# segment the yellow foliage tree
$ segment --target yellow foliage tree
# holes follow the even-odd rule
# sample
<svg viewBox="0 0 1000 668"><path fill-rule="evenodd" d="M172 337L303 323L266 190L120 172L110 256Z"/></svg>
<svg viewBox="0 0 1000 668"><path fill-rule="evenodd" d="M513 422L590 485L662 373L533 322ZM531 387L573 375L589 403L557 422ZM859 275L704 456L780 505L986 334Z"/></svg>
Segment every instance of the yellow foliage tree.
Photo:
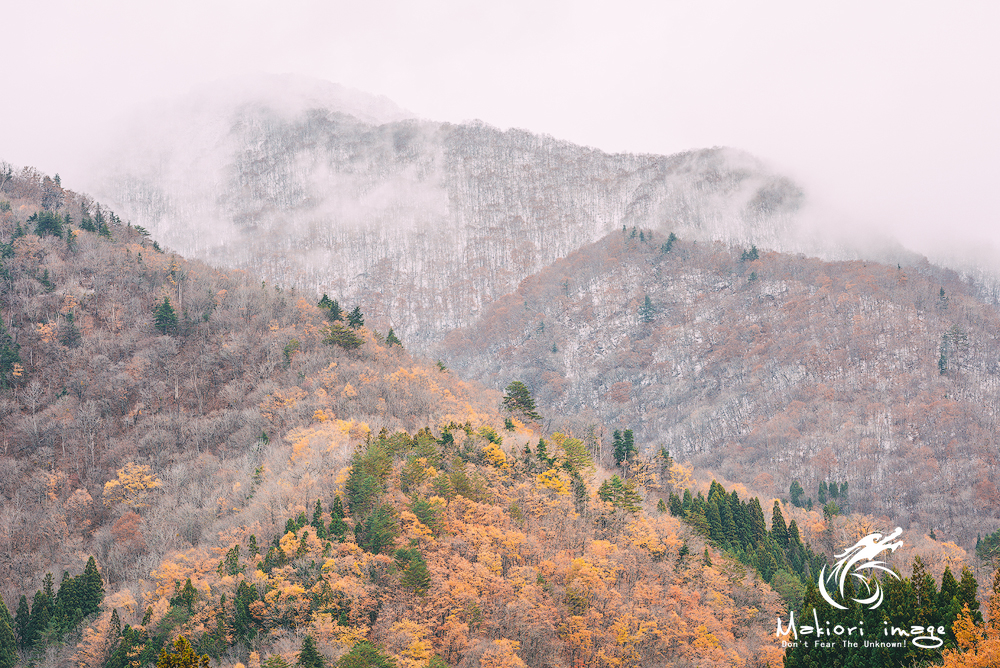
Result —
<svg viewBox="0 0 1000 668"><path fill-rule="evenodd" d="M493 640L492 646L484 652L480 662L481 668L526 668L526 664L516 653L520 647L520 643L504 638Z"/></svg>
<svg viewBox="0 0 1000 668"><path fill-rule="evenodd" d="M410 620L404 620L393 624L390 630L390 635L387 642L387 649L393 654L398 666L402 668L425 668L432 656L432 643L427 639L428 629L422 625Z"/></svg>
<svg viewBox="0 0 1000 668"><path fill-rule="evenodd" d="M570 485L568 481L564 479L560 472L553 468L546 471L536 476L536 480L539 486L555 491L558 495L569 495L570 491Z"/></svg>
<svg viewBox="0 0 1000 668"><path fill-rule="evenodd" d="M492 442L488 442L482 449L484 457L491 465L502 470L508 470L510 466L508 459L504 451L496 444Z"/></svg>
<svg viewBox="0 0 1000 668"><path fill-rule="evenodd" d="M104 502L107 507L120 503L124 504L133 509L139 509L147 506L146 500L151 491L161 486L162 482L152 473L150 466L146 465L138 465L133 462L129 462L122 468L117 471L117 478L106 483L104 487Z"/></svg>
<svg viewBox="0 0 1000 668"><path fill-rule="evenodd" d="M966 604L953 626L953 630L959 650L945 650L943 655L945 668L992 668L1000 665L1000 568L994 574L992 591L988 604L989 618L984 625L976 625Z"/></svg>
<svg viewBox="0 0 1000 668"><path fill-rule="evenodd" d="M676 462L670 467L669 484L673 490L683 490L689 488L692 484L693 479L692 475L693 471L693 467L686 467Z"/></svg>

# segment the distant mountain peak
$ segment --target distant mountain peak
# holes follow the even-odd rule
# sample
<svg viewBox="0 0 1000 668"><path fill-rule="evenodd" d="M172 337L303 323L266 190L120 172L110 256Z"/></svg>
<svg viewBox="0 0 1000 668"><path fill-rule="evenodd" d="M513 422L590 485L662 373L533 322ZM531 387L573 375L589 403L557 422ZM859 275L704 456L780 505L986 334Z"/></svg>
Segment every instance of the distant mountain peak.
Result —
<svg viewBox="0 0 1000 668"><path fill-rule="evenodd" d="M322 109L347 114L367 123L378 125L413 118L417 115L400 107L387 97L368 93L332 82L294 74L259 74L220 80L193 90L187 99L202 102L207 100L223 107L237 108L248 105L259 105L287 115L293 115L309 109Z"/></svg>
<svg viewBox="0 0 1000 668"><path fill-rule="evenodd" d="M363 302L375 322L394 327L418 347L453 327L469 324L487 303L515 289L522 279L582 246L623 227L678 233L690 238L774 246L792 227L803 196L801 189L746 152L730 148L705 149L668 156L607 153L520 129L502 130L481 122L454 124L415 119L387 100L324 82L288 76L266 76L215 84L150 113L125 130L118 149L99 161L105 171L90 189L177 251L222 265L254 269L276 284L305 288ZM386 283L392 284L397 297L386 294Z"/></svg>

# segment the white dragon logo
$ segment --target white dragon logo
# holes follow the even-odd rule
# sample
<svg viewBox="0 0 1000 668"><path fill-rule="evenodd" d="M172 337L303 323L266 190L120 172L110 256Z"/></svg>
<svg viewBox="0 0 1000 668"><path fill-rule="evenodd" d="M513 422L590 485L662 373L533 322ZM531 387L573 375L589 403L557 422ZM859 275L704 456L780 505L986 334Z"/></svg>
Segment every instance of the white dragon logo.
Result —
<svg viewBox="0 0 1000 668"><path fill-rule="evenodd" d="M880 570L899 579L899 575L887 567L883 561L876 561L874 557L887 550L894 551L903 545L902 541L891 542L902 534L902 529L897 527L891 534L883 538L881 533L869 534L842 553L835 555L838 559L829 575L825 574L825 565L821 571L819 578L820 593L829 604L844 611L847 607L833 600L826 587L827 580L836 580L841 599L844 598L845 585L848 574L852 575L865 585L868 597L851 599L862 605L868 605L870 609L876 609L883 601L883 592L877 579L867 577L859 572L865 570Z"/></svg>

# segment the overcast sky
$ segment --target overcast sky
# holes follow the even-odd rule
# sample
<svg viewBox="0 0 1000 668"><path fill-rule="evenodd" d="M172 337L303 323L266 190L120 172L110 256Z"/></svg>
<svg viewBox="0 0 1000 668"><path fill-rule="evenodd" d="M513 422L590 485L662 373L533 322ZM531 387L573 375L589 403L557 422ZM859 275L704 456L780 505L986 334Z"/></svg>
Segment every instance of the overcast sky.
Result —
<svg viewBox="0 0 1000 668"><path fill-rule="evenodd" d="M500 127L518 127L610 151L669 153L691 148L726 145L746 149L801 182L811 196L846 218L897 232L904 241L924 251L956 241L1000 243L1000 2L728 2L656 0L647 2L439 1L342 2L327 0L174 0L156 3L56 0L8 3L3 9L5 67L0 79L0 159L60 174L72 189L82 143L95 126L129 109L218 79L257 72L297 73L380 94L427 119L457 121L478 118Z"/></svg>

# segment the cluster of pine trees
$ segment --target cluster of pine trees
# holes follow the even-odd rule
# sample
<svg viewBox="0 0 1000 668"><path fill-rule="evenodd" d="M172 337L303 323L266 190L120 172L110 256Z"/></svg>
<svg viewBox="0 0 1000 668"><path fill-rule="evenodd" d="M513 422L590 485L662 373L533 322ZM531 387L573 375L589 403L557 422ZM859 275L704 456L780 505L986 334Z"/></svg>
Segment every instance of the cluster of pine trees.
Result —
<svg viewBox="0 0 1000 668"><path fill-rule="evenodd" d="M918 556L913 559L911 576L905 577L894 571L866 581L847 578L843 598L846 610L836 609L823 599L815 582L810 583L803 603L796 616L801 624L810 624L814 614L825 627L864 628L864 637L856 634L849 640L858 641L857 646L840 643L841 637L833 637L830 646L815 642L800 642L786 651L785 668L800 668L835 665L880 668L890 666L932 665L940 662L946 650L957 648L956 623L964 613L973 624L982 624L983 620L977 595L978 585L971 571L964 568L960 580L955 579L950 567L946 567L939 585L930 574L922 559ZM866 597L879 586L884 597L882 603L873 609L860 605L852 599ZM934 635L939 641L929 638L914 643L912 639ZM864 646L865 639L875 646ZM915 631L913 627L921 627L922 631Z"/></svg>
<svg viewBox="0 0 1000 668"><path fill-rule="evenodd" d="M10 668L19 661L19 655L29 657L40 655L49 643L62 640L67 633L77 630L82 622L98 612L104 597L104 585L94 558L90 557L81 575L72 576L64 572L57 590L51 573L46 573L42 588L36 592L29 603L26 594L21 596L13 619L4 603L0 598L0 668Z"/></svg>
<svg viewBox="0 0 1000 668"><path fill-rule="evenodd" d="M359 305L354 307L349 313L342 310L337 299L330 299L325 292L317 305L325 314L329 323L324 342L330 345L336 345L347 350L354 350L362 346L363 340L355 331L364 326L364 316ZM377 332L373 332L379 342L384 342L387 346L402 345L391 326L387 335L383 338ZM346 327L344 322L346 317Z"/></svg>
<svg viewBox="0 0 1000 668"><path fill-rule="evenodd" d="M828 516L836 515L847 508L848 500L848 483L845 481L841 483L823 480L818 484L817 491L818 502L823 508L824 514ZM790 502L797 507L812 510L813 506L813 497L802 498L805 491L797 479L791 483L789 490Z"/></svg>
<svg viewBox="0 0 1000 668"><path fill-rule="evenodd" d="M728 493L722 485L713 480L707 498L700 492L695 496L686 488L682 497L672 492L667 505L672 514L683 519L719 547L753 568L793 607L800 603L807 583L813 581L826 562L825 557L812 551L811 547L803 543L797 522L793 519L786 525L780 504L777 500L772 507L771 529L768 529L759 499L754 497L748 501L741 500L736 492Z"/></svg>

